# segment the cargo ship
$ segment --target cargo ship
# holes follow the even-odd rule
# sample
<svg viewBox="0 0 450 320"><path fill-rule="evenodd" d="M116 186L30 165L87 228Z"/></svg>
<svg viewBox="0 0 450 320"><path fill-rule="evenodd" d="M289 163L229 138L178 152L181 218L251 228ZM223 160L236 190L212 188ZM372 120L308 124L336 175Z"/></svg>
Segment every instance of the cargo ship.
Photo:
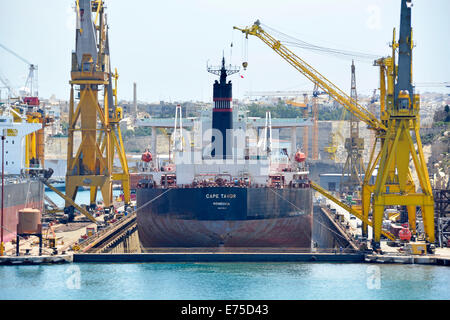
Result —
<svg viewBox="0 0 450 320"><path fill-rule="evenodd" d="M25 208L31 208L43 210L44 202L44 185L36 178L31 176L29 172L35 170L39 170L40 157L38 142L43 134L43 124L31 116L30 110L36 108L27 104L18 106L3 106L0 110L0 130L5 138L3 142L4 151L0 149L0 159L3 163L4 169L4 180L3 192L0 194L0 200L3 205L2 234L5 243L15 239L18 221L18 211ZM1 199L3 193L4 200Z"/></svg>
<svg viewBox="0 0 450 320"><path fill-rule="evenodd" d="M310 188L309 173L305 156L300 150L291 150L290 156L285 148L276 147L272 140L272 128L267 125L259 142L256 136L249 133L248 123L240 118L233 122L232 87L231 81L227 81L227 76L235 73L235 69L225 67L224 58L221 67L207 70L221 77L219 81L215 81L213 91L213 108L209 144L196 149L196 144L187 142L189 136L180 132L178 142L173 143L173 163L161 166L153 160L155 156L147 151L142 157L144 164L134 178L136 185L137 227L142 249L160 247L290 247L310 249L313 219L312 189Z"/></svg>

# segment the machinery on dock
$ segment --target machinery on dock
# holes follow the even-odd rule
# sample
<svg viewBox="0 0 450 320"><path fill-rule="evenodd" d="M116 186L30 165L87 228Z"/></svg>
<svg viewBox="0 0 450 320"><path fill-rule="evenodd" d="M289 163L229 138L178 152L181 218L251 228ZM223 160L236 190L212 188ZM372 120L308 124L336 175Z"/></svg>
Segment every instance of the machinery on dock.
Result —
<svg viewBox="0 0 450 320"><path fill-rule="evenodd" d="M263 29L259 20L249 27L244 28L234 27L244 33L247 38L250 34L259 38L297 70L322 89L343 106L358 119L366 123L370 128L376 132L376 142L381 142L381 151L375 156L375 145L373 146L369 163L362 186L362 213L363 229L367 230L368 221L372 221L374 235L373 240L373 248L378 249L381 237L383 217L386 206L406 206L408 212L409 224L412 233L416 234L416 207L421 206L422 215L427 243L435 243L434 224L434 202L419 133L419 96L415 94L412 84L412 52L413 48L411 22L411 8L412 4L410 0L401 0L400 38L398 42L394 40L392 46L392 57L386 59L389 63L388 86L388 95L379 99L386 99L382 104L381 116L380 120L371 112L359 104L354 98L347 95L329 80ZM412 180L411 171L409 167L411 157L419 180L421 189L417 190ZM370 184L369 180L378 165L378 171L375 185ZM318 189L312 183L312 187L324 194L327 191ZM396 49L398 49L398 62L396 63ZM385 87L381 87L381 91L385 93ZM412 134L416 140L416 146L413 141ZM381 77L380 81L384 83L385 79ZM340 200L334 200L340 206ZM384 68L380 74L384 76ZM368 220L371 213L372 219Z"/></svg>
<svg viewBox="0 0 450 320"><path fill-rule="evenodd" d="M75 200L78 188L82 186L90 187L90 206L95 208L97 192L100 188L106 210L112 209L113 204L112 189L114 181L121 181L123 189L125 206L130 203L129 173L119 123L122 117L122 110L117 104L117 70L113 73L111 67L108 30L108 24L106 18L104 1L76 0L77 23L76 32L76 50L72 53L71 88L69 111L68 144L66 184L66 197ZM74 215L74 207L67 198L64 211L71 219ZM74 136L81 134L81 141L78 150L74 150ZM116 154L120 161L120 171L115 171L113 161ZM99 100L99 93L103 95L102 106Z"/></svg>

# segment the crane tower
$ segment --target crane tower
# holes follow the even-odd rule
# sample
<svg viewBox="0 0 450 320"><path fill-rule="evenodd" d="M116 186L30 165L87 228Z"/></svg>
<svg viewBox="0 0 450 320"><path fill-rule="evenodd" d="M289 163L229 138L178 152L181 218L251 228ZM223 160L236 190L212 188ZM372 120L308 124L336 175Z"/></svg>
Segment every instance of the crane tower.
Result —
<svg viewBox="0 0 450 320"><path fill-rule="evenodd" d="M98 188L101 191L105 208L112 208L112 187L113 181L121 181L123 188L125 205L129 204L130 199L128 167L119 125L123 110L117 106L117 71L113 74L111 70L108 36L108 28L103 1L77 0L76 5L77 18L76 37L76 50L72 54L71 87L70 96L66 184L66 196L74 200L80 186L90 187L90 207L95 207ZM65 213L69 215L69 221L73 216L74 207L66 200ZM113 163L115 155L119 157L121 170L114 171ZM81 135L81 142L75 151L74 136ZM99 101L99 95L103 97L103 101ZM113 89L113 78L116 85ZM95 12L95 21L92 20Z"/></svg>
<svg viewBox="0 0 450 320"><path fill-rule="evenodd" d="M350 137L345 139L345 148L347 152L347 156L343 171L341 178L341 192L353 192L362 185L362 173L364 172L363 159L362 155L364 151L364 139L359 137L359 121L352 112L349 123L350 127ZM352 60L351 73L351 98L357 101L355 66Z"/></svg>

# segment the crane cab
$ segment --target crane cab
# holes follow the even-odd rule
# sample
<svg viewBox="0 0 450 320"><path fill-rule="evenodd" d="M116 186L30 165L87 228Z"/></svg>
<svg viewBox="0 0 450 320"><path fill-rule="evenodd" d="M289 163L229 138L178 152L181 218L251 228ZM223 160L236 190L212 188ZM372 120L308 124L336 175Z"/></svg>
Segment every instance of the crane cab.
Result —
<svg viewBox="0 0 450 320"><path fill-rule="evenodd" d="M117 107L116 110L116 118L117 120L121 120L123 116L122 108L121 107Z"/></svg>
<svg viewBox="0 0 450 320"><path fill-rule="evenodd" d="M84 72L92 72L93 70L93 63L94 65L93 59L91 54L83 54L82 61L81 63L82 67L81 71Z"/></svg>

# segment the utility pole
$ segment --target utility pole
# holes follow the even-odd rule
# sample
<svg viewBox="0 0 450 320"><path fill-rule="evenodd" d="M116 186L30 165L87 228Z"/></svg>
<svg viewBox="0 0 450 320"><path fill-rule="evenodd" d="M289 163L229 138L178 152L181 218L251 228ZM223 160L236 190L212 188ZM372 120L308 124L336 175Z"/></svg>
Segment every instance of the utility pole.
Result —
<svg viewBox="0 0 450 320"><path fill-rule="evenodd" d="M314 88L312 101L313 125L312 147L312 160L318 160L319 156L318 145L318 102L319 88L317 84L318 83L315 83Z"/></svg>
<svg viewBox="0 0 450 320"><path fill-rule="evenodd" d="M133 105L134 119L137 119L138 110L137 109L137 86L135 81L133 84Z"/></svg>
<svg viewBox="0 0 450 320"><path fill-rule="evenodd" d="M309 127L307 126L305 126L303 130L303 153L304 153L307 158L309 154ZM307 94L304 94L304 102L306 106L303 109L303 118L306 119L308 118L308 105L309 101L308 96ZM294 155L296 151L297 150L293 150Z"/></svg>

